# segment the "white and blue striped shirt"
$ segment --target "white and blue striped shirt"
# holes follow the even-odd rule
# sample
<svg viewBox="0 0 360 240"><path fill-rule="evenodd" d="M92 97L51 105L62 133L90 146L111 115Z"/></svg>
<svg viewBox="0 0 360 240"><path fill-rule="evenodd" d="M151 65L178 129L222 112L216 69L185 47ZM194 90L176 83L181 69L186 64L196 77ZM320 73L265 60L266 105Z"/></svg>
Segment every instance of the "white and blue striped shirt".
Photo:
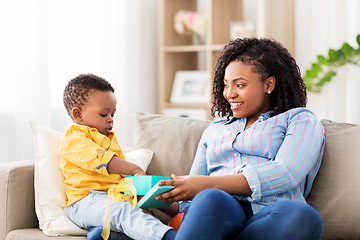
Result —
<svg viewBox="0 0 360 240"><path fill-rule="evenodd" d="M253 193L250 197L236 196L240 199L248 200L251 204L254 213L272 202L285 199L305 202L305 198L309 192L315 177L319 169L324 149L324 129L314 114L306 108L296 108L269 118L271 111L261 115L256 122L245 130L246 118L225 120L214 122L205 130L199 143L194 161L189 175L227 175L241 172L246 178Z"/></svg>

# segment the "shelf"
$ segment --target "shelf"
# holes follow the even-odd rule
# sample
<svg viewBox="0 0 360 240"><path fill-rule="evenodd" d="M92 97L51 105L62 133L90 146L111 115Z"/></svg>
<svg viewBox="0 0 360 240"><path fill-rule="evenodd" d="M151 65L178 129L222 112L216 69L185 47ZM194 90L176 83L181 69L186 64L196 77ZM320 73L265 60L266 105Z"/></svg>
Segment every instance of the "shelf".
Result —
<svg viewBox="0 0 360 240"><path fill-rule="evenodd" d="M225 44L218 44L216 45L186 45L172 46L168 46L164 47L164 51L169 53L174 52L191 52L210 51L219 51L223 48Z"/></svg>
<svg viewBox="0 0 360 240"><path fill-rule="evenodd" d="M197 70L207 71L210 77L209 82L213 77L214 67L217 55L230 40L230 30L232 22L239 22L244 21L244 11L247 11L242 0L161 0L159 16L159 43L158 99L158 113L163 113L164 108L179 109L182 111L187 108L193 111L202 111L206 110L210 119L210 113L211 103L205 104L172 104L170 101L175 75L177 71ZM293 46L294 30L294 0L255 0L255 4L256 24L255 29L257 37L273 37L283 44L292 52L294 52ZM207 17L208 23L207 31L203 37L204 45L193 45L193 35L180 35L174 29L174 16L179 10L194 11L203 11Z"/></svg>
<svg viewBox="0 0 360 240"><path fill-rule="evenodd" d="M176 72L181 71L196 70L207 71L210 77L209 80L211 82L215 62L214 60L220 50L228 43L230 36L230 23L233 21L241 21L243 18L243 13L242 0L162 0L159 17L159 27L160 31L159 40L159 65L158 112L162 114L164 109L178 109L182 111L185 109L191 109L191 111L207 112L207 118L210 119L210 109L211 107L210 98L208 103L203 104L174 104L170 102ZM208 26L205 34L203 37L204 44L198 45L193 44L194 39L192 35L181 35L176 32L173 27L173 20L176 13L181 10L192 11L202 11L207 18ZM210 88L212 84L208 84Z"/></svg>
<svg viewBox="0 0 360 240"><path fill-rule="evenodd" d="M181 45L177 46L168 46L164 47L164 51L167 52L193 52L204 51L208 50L208 46L206 45Z"/></svg>
<svg viewBox="0 0 360 240"><path fill-rule="evenodd" d="M218 44L216 45L212 45L211 48L212 51L219 51L226 45L224 44Z"/></svg>

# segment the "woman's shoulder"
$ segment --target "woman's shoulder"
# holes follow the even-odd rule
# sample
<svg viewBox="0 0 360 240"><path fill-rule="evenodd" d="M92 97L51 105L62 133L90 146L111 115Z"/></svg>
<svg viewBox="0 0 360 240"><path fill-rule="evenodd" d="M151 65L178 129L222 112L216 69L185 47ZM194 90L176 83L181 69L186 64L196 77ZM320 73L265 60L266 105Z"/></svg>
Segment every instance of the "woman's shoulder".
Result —
<svg viewBox="0 0 360 240"><path fill-rule="evenodd" d="M320 121L317 117L314 112L305 107L300 107L296 108L290 109L289 110L278 115L285 119L285 121L290 122L306 121L310 123L314 123L316 125L321 125Z"/></svg>
<svg viewBox="0 0 360 240"><path fill-rule="evenodd" d="M288 116L290 118L292 118L296 116L300 117L305 116L312 116L316 118L315 112L314 114L310 109L309 109L305 107L296 107L298 108L293 108L281 114L284 114Z"/></svg>

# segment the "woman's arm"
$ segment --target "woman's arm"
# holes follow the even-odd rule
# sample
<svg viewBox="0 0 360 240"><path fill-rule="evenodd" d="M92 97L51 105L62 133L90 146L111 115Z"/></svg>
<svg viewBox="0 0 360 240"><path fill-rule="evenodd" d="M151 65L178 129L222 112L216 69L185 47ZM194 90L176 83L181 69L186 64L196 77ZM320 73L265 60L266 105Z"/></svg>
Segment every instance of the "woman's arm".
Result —
<svg viewBox="0 0 360 240"><path fill-rule="evenodd" d="M175 187L175 189L160 195L155 198L159 200L162 199L166 202L172 202L190 200L194 198L200 191L210 188L220 189L230 194L237 195L250 196L252 192L249 186L245 177L240 173L238 174L227 175L221 176L179 176L172 175L173 180L166 180L159 182L159 185L170 185Z"/></svg>
<svg viewBox="0 0 360 240"><path fill-rule="evenodd" d="M308 110L303 108L298 108L279 115L278 120L285 123L284 127L281 132L272 134L274 145L278 140L279 144L278 150L272 149L276 153L271 160L258 164L247 165L239 170L246 178L253 192L252 199L256 201L265 196L273 196L274 194L283 193L296 187L305 187L311 181L308 176L316 175L322 156L324 143L324 134L322 125L316 118L316 116ZM277 140L276 135L283 136Z"/></svg>

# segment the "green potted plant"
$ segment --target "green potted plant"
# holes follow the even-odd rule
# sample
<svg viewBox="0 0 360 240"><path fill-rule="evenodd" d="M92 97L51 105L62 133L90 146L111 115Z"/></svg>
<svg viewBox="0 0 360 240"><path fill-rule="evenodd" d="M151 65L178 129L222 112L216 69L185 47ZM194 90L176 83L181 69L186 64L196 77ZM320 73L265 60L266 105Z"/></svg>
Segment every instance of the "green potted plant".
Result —
<svg viewBox="0 0 360 240"><path fill-rule="evenodd" d="M360 67L360 34L355 38L358 44L358 48L352 47L349 43L345 42L340 49L336 50L332 49L329 49L327 57L322 55L318 55L317 58L318 61L311 64L313 65L308 69L303 77L305 83L308 91L315 92L320 92L325 83L329 82L336 74L337 69L342 66L346 64L353 64Z"/></svg>

